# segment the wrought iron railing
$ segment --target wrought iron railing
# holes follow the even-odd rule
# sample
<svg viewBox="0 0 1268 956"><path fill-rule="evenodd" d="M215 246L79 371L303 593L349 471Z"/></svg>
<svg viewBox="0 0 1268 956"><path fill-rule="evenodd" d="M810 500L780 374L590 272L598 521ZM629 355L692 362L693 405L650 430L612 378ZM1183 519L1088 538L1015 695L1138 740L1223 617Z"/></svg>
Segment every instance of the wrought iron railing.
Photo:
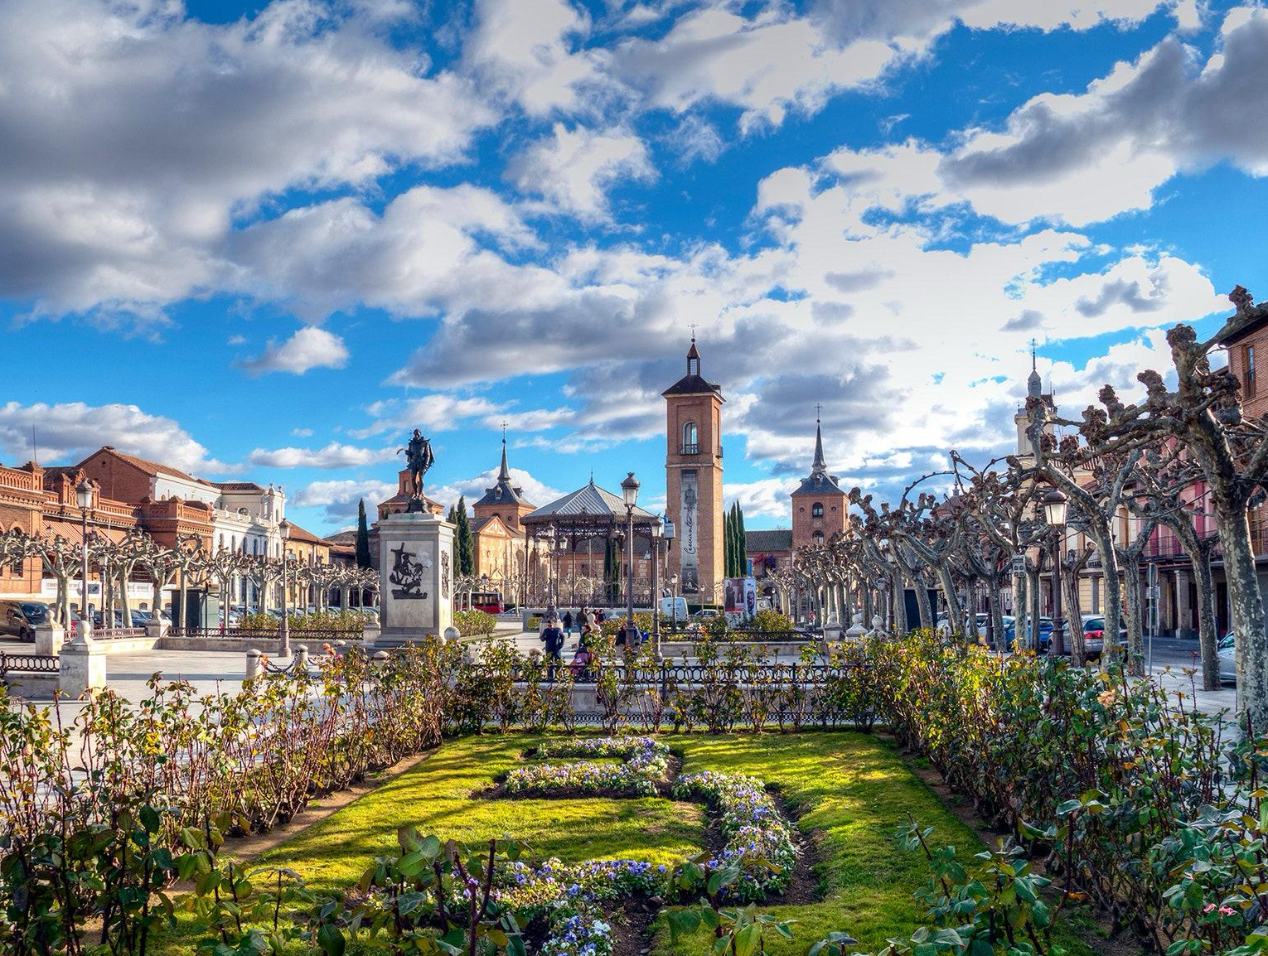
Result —
<svg viewBox="0 0 1268 956"><path fill-rule="evenodd" d="M700 451L700 445L697 443L680 443L680 454L685 455L697 455Z"/></svg>
<svg viewBox="0 0 1268 956"><path fill-rule="evenodd" d="M768 631L744 628L730 628L718 636L718 640L724 642L767 643L782 643L814 641L822 639L822 634L811 630L793 629L782 631ZM690 642L708 634L708 625L688 626L675 628L666 626L662 618L660 635L662 641L681 641Z"/></svg>
<svg viewBox="0 0 1268 956"><path fill-rule="evenodd" d="M0 679L11 673L38 673L55 674L59 673L59 657L55 655L17 654L12 654L0 652Z"/></svg>
<svg viewBox="0 0 1268 956"><path fill-rule="evenodd" d="M116 640L145 637L147 632L145 627L117 627L103 628L99 627L91 630L90 635L93 640Z"/></svg>
<svg viewBox="0 0 1268 956"><path fill-rule="evenodd" d="M186 627L167 630L167 636L204 639L235 638L266 640L281 639L281 629L266 628L204 627ZM364 636L361 628L336 630L308 629L290 627L288 634L291 641L325 641L329 642L359 640Z"/></svg>
<svg viewBox="0 0 1268 956"><path fill-rule="evenodd" d="M801 663L730 666L723 664L662 664L643 667L628 667L624 665L574 664L566 661L552 665L547 661L537 665L520 665L513 670L514 679L519 683L534 679L553 683L557 676L569 675L574 684L595 684L605 677L613 677L620 683L633 685L688 686L707 684L729 684L740 686L764 684L807 685L821 685L834 679L844 679L868 664L805 664ZM478 674L485 667L478 662L467 665ZM488 676L494 676L490 666Z"/></svg>

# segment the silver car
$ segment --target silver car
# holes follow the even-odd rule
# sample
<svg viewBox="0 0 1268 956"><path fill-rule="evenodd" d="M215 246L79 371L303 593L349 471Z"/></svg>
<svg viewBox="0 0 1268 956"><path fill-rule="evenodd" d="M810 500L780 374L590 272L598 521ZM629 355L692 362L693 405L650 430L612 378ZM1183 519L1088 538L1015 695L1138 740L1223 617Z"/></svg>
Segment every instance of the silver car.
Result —
<svg viewBox="0 0 1268 956"><path fill-rule="evenodd" d="M1221 682L1228 683L1236 683L1235 637L1231 631L1219 640L1217 647L1217 656L1219 664L1219 671Z"/></svg>

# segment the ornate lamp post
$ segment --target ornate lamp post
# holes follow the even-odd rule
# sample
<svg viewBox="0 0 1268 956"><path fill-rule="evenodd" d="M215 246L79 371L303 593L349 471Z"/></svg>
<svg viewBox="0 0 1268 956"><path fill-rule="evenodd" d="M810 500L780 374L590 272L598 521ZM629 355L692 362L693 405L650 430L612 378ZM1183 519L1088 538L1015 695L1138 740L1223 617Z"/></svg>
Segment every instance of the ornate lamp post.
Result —
<svg viewBox="0 0 1268 956"><path fill-rule="evenodd" d="M287 606L287 598L288 578L287 574L288 564L288 556L286 545L290 531L290 523L284 518L279 525L279 531L282 543L282 572L281 589L282 593L281 602L282 619L281 624L281 645L279 653L281 657L289 657L291 653L289 635L289 618Z"/></svg>
<svg viewBox="0 0 1268 956"><path fill-rule="evenodd" d="M91 626L91 617L88 610L89 580L89 555L87 522L89 510L92 504L92 486L85 477L76 488L77 504L81 511L82 557L82 594L80 614L80 631L78 637L87 640ZM105 621L103 616L103 627Z"/></svg>
<svg viewBox="0 0 1268 956"><path fill-rule="evenodd" d="M1054 488L1043 496L1042 503L1047 524L1052 530L1053 580L1053 653L1060 656L1065 654L1064 633L1064 621L1062 605L1061 554L1064 527L1066 522L1068 499L1059 489Z"/></svg>
<svg viewBox="0 0 1268 956"><path fill-rule="evenodd" d="M655 654L657 660L661 660L660 614L659 610L660 592L658 585L658 567L660 560L660 543L662 539L669 542L670 548L676 531L672 519L664 518L662 534L653 537L652 595L653 599L653 631ZM674 612L676 618L676 608Z"/></svg>
<svg viewBox="0 0 1268 956"><path fill-rule="evenodd" d="M634 549L633 511L636 505L640 483L635 477L633 472L629 472L626 478L621 484L624 503L627 511L627 532L626 536L627 566L627 604L626 645L627 649L633 647L638 638L633 616L633 571Z"/></svg>

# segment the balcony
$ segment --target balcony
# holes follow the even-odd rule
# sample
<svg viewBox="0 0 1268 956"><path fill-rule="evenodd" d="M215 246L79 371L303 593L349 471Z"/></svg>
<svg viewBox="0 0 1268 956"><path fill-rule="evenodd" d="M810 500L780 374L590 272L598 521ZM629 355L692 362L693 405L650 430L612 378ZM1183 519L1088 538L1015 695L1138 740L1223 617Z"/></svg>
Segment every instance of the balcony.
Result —
<svg viewBox="0 0 1268 956"><path fill-rule="evenodd" d="M700 453L700 445L697 443L688 444L684 443L680 445L679 455L696 455Z"/></svg>

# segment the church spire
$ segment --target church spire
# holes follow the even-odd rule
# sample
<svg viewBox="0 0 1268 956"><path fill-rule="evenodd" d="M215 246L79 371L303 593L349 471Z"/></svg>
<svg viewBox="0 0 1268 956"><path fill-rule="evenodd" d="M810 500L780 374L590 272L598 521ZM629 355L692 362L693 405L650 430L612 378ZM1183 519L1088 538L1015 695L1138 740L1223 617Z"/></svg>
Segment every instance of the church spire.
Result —
<svg viewBox="0 0 1268 956"><path fill-rule="evenodd" d="M700 372L700 356L696 344L695 326L693 323L691 327L692 331L691 344L687 356L687 372L688 376L699 376Z"/></svg>
<svg viewBox="0 0 1268 956"><path fill-rule="evenodd" d="M815 453L812 468L812 474L822 474L826 472L826 464L824 456L821 433L821 426L820 417L821 407L816 404L816 434Z"/></svg>
<svg viewBox="0 0 1268 956"><path fill-rule="evenodd" d="M1037 371L1037 342L1033 339L1031 340L1032 370L1027 381L1027 390L1030 397L1040 398L1042 394L1042 381L1041 377Z"/></svg>
<svg viewBox="0 0 1268 956"><path fill-rule="evenodd" d="M508 481L510 477L507 458L506 439L506 422L502 422L502 439L501 466L498 478L501 481Z"/></svg>

